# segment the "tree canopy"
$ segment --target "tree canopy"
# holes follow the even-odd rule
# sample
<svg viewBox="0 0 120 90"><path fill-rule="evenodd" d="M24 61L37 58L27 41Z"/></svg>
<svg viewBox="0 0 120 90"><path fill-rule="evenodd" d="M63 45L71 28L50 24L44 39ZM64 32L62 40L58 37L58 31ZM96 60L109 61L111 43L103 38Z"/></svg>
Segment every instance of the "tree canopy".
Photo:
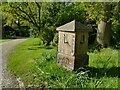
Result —
<svg viewBox="0 0 120 90"><path fill-rule="evenodd" d="M96 31L100 31L114 33L112 36L115 36L115 33L120 31L116 29L119 25L120 21L119 17L120 15L120 3L118 2L4 2L2 5L2 13L3 21L7 21L5 25L9 25L13 27L17 22L18 21L19 26L23 25L24 26L28 26L33 29L34 29L35 32L40 33L37 35L40 35L43 39L43 41L48 42L49 42L52 40L53 40L55 33L55 28L66 23L75 19L76 20L86 25L88 24L88 22L92 25L91 21L94 21L94 25L95 24L99 26L101 21L107 20L105 22L107 25L109 21L112 24L104 27L108 27L108 29L101 30L97 29L96 30ZM47 37L47 38L45 41L44 39L47 35L51 35L51 37ZM117 40L119 38L113 37L115 39L113 40ZM103 44L104 41L101 42L103 43L98 42L98 43ZM109 33L108 37L110 37L111 36ZM105 39L104 37L100 36L101 37L104 39ZM111 31L110 28L110 27L107 26L111 26ZM102 22L101 26L104 23ZM107 41L110 42L109 40ZM104 36L106 37L106 35ZM118 37L118 34L117 35ZM110 38L107 38L108 39Z"/></svg>

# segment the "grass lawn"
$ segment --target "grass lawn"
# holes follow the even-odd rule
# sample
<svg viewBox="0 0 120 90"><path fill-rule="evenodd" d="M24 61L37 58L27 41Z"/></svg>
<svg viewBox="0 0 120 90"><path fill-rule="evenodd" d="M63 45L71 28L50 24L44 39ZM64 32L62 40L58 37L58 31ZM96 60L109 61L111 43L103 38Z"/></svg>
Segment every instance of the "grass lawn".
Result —
<svg viewBox="0 0 120 90"><path fill-rule="evenodd" d="M10 41L10 39L0 39L0 42L5 42Z"/></svg>
<svg viewBox="0 0 120 90"><path fill-rule="evenodd" d="M10 71L18 77L20 77L24 82L26 87L39 87L58 88L118 88L118 74L120 71L120 67L118 67L118 51L110 48L100 50L102 52L94 51L94 53L89 53L88 51L89 57L89 68L84 69L80 69L82 70L78 72L73 71L71 72L59 66L58 66L56 57L57 51L57 47L40 45L40 40L37 38L31 38L17 46L14 51L10 54L9 59L8 67Z"/></svg>

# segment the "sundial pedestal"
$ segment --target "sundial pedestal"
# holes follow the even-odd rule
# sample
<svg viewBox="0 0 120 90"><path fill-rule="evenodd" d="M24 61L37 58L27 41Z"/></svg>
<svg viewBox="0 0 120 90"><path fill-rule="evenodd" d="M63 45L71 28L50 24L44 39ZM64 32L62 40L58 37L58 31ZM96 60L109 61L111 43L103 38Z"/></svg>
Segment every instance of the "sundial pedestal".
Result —
<svg viewBox="0 0 120 90"><path fill-rule="evenodd" d="M79 22L76 22L75 20L73 21L68 23L57 28L59 38L58 45L58 51L57 58L58 64L69 70L76 70L80 68L80 67L84 67L88 66L89 58L88 54L87 56L88 40L88 33L91 29L90 28L85 26Z"/></svg>

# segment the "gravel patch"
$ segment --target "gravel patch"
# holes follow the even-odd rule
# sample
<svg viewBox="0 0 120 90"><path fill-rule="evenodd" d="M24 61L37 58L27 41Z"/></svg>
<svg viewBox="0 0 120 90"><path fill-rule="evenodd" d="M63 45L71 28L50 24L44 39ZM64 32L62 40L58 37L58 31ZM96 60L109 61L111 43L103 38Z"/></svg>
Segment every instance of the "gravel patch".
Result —
<svg viewBox="0 0 120 90"><path fill-rule="evenodd" d="M18 82L16 77L10 73L8 69L7 68L7 58L9 54L14 48L15 46L24 41L28 39L14 39L16 40L7 41L9 42L0 43L0 90L3 88L19 88L19 82Z"/></svg>

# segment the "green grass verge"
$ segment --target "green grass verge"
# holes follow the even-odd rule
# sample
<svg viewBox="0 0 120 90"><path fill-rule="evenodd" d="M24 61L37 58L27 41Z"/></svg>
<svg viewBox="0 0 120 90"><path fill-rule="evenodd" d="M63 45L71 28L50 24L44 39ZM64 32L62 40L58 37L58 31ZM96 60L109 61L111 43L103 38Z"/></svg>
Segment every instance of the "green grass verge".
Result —
<svg viewBox="0 0 120 90"><path fill-rule="evenodd" d="M5 42L10 41L10 39L0 39L0 42Z"/></svg>
<svg viewBox="0 0 120 90"><path fill-rule="evenodd" d="M89 68L83 69L81 71L77 72L73 71L71 72L59 66L58 66L56 58L57 50L57 48L52 46L50 46L38 45L40 44L40 40L37 38L31 38L17 46L14 51L10 54L9 59L8 67L10 71L18 77L20 77L24 82L26 87L39 87L58 88L118 88L118 74L120 69L118 66L118 51L110 48L100 50L102 51L100 52L95 51L94 53L88 53L89 55Z"/></svg>

